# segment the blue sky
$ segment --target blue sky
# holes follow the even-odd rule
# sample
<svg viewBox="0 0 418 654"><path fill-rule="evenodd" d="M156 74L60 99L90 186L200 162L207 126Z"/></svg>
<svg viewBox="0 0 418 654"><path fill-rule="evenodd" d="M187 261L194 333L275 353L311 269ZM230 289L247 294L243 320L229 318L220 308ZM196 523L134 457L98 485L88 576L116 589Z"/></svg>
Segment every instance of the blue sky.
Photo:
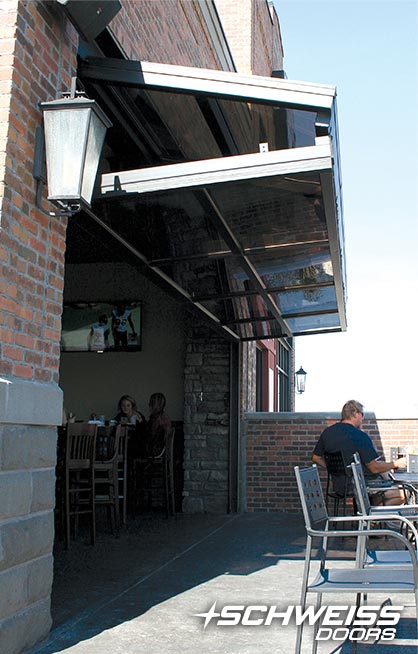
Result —
<svg viewBox="0 0 418 654"><path fill-rule="evenodd" d="M280 22L285 55L284 66L289 79L329 84L337 87L337 95L343 188L347 282L347 333L298 337L295 342L296 368L302 365L308 374L305 393L296 399L296 411L338 411L347 399L357 399L379 417L418 417L418 131L418 2L411 0L274 0Z"/></svg>

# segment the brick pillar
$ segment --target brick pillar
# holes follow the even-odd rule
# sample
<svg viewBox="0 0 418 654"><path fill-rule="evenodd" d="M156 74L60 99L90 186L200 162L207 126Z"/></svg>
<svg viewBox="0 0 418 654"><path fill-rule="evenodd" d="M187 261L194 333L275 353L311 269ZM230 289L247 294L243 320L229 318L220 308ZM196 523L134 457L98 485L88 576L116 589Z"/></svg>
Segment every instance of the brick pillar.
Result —
<svg viewBox="0 0 418 654"><path fill-rule="evenodd" d="M53 517L55 490L56 426L62 422L62 394L58 384L66 220L48 215L37 208L35 200L36 186L32 174L36 126L42 122L38 101L56 98L63 88L67 88L76 65L76 35L54 3L8 1L2 3L0 18L1 40L0 87L0 401L0 651L4 654L16 654L46 636L51 624L50 603L53 563L52 550L54 534Z"/></svg>

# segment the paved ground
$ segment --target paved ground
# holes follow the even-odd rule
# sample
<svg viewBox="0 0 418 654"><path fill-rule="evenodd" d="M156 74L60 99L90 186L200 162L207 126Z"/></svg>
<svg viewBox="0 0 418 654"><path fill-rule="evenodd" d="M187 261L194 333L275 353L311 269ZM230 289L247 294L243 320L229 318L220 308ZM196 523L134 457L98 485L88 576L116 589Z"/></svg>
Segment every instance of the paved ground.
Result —
<svg viewBox="0 0 418 654"><path fill-rule="evenodd" d="M217 612L226 604L276 606L281 610L298 603L304 557L305 534L300 517L286 514L245 514L220 516L179 516L175 519L152 516L138 517L116 538L106 533L106 524L99 525L98 544L93 548L79 539L67 553L58 542L55 554L56 567L52 607L54 626L49 638L31 650L30 654L180 654L291 654L294 650L295 632L293 626L285 627L274 622L271 626L218 626L214 618L204 630L205 618L196 614L206 613L216 603ZM358 646L356 654L418 654L417 640L412 637L414 626L414 609L411 596L406 595L396 599L408 606L399 625L396 643ZM323 645L319 651L349 653L352 649L346 645L336 650L337 643ZM350 559L352 554L335 551L334 558ZM303 652L310 652L309 631Z"/></svg>

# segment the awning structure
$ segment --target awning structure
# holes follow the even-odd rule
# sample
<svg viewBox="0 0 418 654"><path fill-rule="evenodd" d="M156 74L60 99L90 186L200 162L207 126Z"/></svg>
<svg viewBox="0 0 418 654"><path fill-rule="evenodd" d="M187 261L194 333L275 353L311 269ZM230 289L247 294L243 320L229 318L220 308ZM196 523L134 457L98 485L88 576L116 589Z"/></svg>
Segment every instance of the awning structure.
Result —
<svg viewBox="0 0 418 654"><path fill-rule="evenodd" d="M121 260L129 254L149 273L174 289L182 298L234 340L251 340L346 330L345 299L344 244L335 88L275 78L244 76L233 73L104 58L90 58L80 62L79 75L90 97L95 97L115 124L108 137L102 164L101 187L91 210L72 219L69 230L80 230L68 255L70 261ZM82 233L91 235L95 228L100 230L95 239L96 247Z"/></svg>

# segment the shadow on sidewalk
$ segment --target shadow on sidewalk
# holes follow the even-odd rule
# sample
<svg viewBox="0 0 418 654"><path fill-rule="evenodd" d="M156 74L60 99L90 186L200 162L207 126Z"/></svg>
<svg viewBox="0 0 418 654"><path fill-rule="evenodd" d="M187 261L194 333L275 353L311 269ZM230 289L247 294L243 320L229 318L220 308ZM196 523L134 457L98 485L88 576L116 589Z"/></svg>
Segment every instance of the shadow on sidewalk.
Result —
<svg viewBox="0 0 418 654"><path fill-rule="evenodd" d="M222 575L247 576L277 564L282 559L304 560L305 535L301 516L286 514L201 515L182 515L169 519L154 514L140 516L130 521L125 529L116 537L106 533L106 525L99 527L96 546L91 547L82 532L67 552L60 541L55 544L52 604L53 627L48 640L30 650L31 654L47 654L60 651L79 642L146 613L149 609L192 588L203 588L205 583Z"/></svg>

